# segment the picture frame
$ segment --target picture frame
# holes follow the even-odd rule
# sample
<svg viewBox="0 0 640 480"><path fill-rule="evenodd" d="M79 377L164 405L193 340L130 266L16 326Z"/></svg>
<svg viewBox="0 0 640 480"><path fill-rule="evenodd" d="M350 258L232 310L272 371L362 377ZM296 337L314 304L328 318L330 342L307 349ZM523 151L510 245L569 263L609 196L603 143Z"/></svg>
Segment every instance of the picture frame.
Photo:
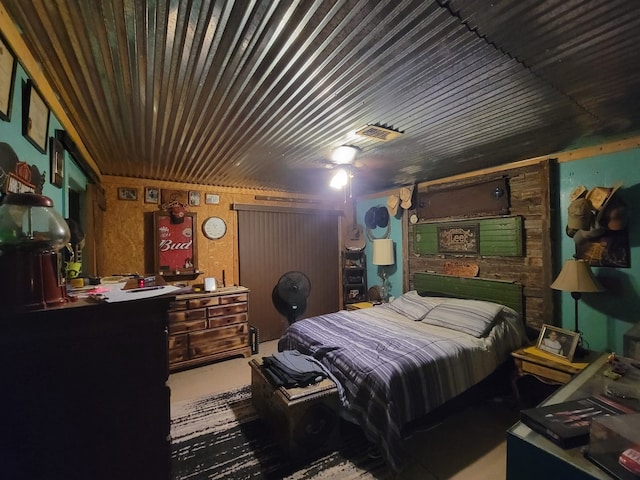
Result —
<svg viewBox="0 0 640 480"><path fill-rule="evenodd" d="M49 144L50 142L50 183L56 187L62 188L64 176L64 148L61 142L54 137L50 137Z"/></svg>
<svg viewBox="0 0 640 480"><path fill-rule="evenodd" d="M49 109L43 98L32 81L29 78L24 85L23 90L23 107L22 130L23 136L43 154L47 154L47 145L49 121Z"/></svg>
<svg viewBox="0 0 640 480"><path fill-rule="evenodd" d="M118 200L137 201L138 199L138 188L122 187L118 187L117 194Z"/></svg>
<svg viewBox="0 0 640 480"><path fill-rule="evenodd" d="M208 194L205 194L205 204L210 205L212 205L219 204L220 200L220 199L219 195L210 193L206 193Z"/></svg>
<svg viewBox="0 0 640 480"><path fill-rule="evenodd" d="M201 202L201 195L199 191L189 191L188 197L189 205L192 206L199 206Z"/></svg>
<svg viewBox="0 0 640 480"><path fill-rule="evenodd" d="M543 324L538 337L535 347L544 352L566 360L572 362L577 347L580 340L580 333L564 329L547 324Z"/></svg>
<svg viewBox="0 0 640 480"><path fill-rule="evenodd" d="M145 187L144 194L144 201L145 203L154 204L158 204L159 200L159 190L158 188L150 187Z"/></svg>
<svg viewBox="0 0 640 480"><path fill-rule="evenodd" d="M17 65L16 57L9 48L4 38L0 34L0 119L6 121L10 121L13 94Z"/></svg>

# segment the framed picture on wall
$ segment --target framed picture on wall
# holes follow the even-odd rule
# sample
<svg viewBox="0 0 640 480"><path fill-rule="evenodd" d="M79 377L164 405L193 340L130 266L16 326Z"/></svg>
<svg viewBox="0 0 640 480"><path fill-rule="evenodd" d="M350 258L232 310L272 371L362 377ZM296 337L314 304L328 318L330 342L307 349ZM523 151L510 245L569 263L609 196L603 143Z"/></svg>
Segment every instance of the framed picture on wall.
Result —
<svg viewBox="0 0 640 480"><path fill-rule="evenodd" d="M50 137L50 180L51 184L59 188L62 187L64 176L64 148L60 141L59 141L54 137Z"/></svg>
<svg viewBox="0 0 640 480"><path fill-rule="evenodd" d="M49 121L49 110L43 98L31 80L27 80L23 88L23 115L22 132L29 142L33 144L41 153L46 153Z"/></svg>
<svg viewBox="0 0 640 480"><path fill-rule="evenodd" d="M135 188L123 187L119 187L117 191L118 193L118 199L121 200L137 201L138 199L138 190Z"/></svg>
<svg viewBox="0 0 640 480"><path fill-rule="evenodd" d="M201 198L200 193L199 191L189 191L189 205L192 206L199 206L201 202Z"/></svg>
<svg viewBox="0 0 640 480"><path fill-rule="evenodd" d="M147 203L157 204L159 201L159 188L145 187L145 193L144 202Z"/></svg>
<svg viewBox="0 0 640 480"><path fill-rule="evenodd" d="M12 52L9 49L3 37L0 35L0 119L6 121L10 120L11 113L12 97L16 71L16 59Z"/></svg>

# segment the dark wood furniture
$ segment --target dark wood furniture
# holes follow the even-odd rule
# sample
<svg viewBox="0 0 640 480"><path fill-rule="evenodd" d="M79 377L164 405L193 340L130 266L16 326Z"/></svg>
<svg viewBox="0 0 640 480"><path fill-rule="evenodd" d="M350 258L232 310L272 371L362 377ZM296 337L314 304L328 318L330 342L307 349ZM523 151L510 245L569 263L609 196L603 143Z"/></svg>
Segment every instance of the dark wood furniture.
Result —
<svg viewBox="0 0 640 480"><path fill-rule="evenodd" d="M347 251L342 252L342 272L343 304L345 309L350 304L366 301L367 297L366 262L366 256L364 251Z"/></svg>
<svg viewBox="0 0 640 480"><path fill-rule="evenodd" d="M537 433L521 422L517 422L507 433L507 480L536 480L541 478L576 479L607 479L612 478L582 455L581 447L563 449L542 435ZM604 371L608 368L607 361L608 354L603 354L592 362L570 381L541 403L541 405L550 405L595 394L604 394L606 385L609 380L604 375ZM617 381L623 386L626 382L637 382L638 374L632 371L629 376ZM615 401L621 402L620 398Z"/></svg>
<svg viewBox="0 0 640 480"><path fill-rule="evenodd" d="M295 462L313 457L338 445L340 419L338 414L339 402L337 387L331 379L325 379L316 384L301 388L274 387L268 380L262 370L262 363L254 359L249 362L251 373L252 402L258 414L267 424L290 462Z"/></svg>
<svg viewBox="0 0 640 480"><path fill-rule="evenodd" d="M588 356L575 362L569 362L559 358L557 359L543 352L536 352L532 346L525 346L511 353L514 360L515 368L512 377L512 388L516 401L520 404L520 395L518 387L518 382L522 377L531 376L535 378L539 381L549 385L563 385L567 383L579 373L592 361L598 356L595 352L589 352Z"/></svg>
<svg viewBox="0 0 640 480"><path fill-rule="evenodd" d="M167 479L171 478L169 429L170 419L170 392L168 386L166 314L171 297L157 297L150 299L107 304L90 304L84 301L53 308L25 313L3 314L1 318L0 355L2 390L0 406L3 441L0 451L2 478L21 479Z"/></svg>
<svg viewBox="0 0 640 480"><path fill-rule="evenodd" d="M216 360L241 355L246 358L251 355L249 340L249 319L248 306L249 290L244 287L225 287L212 292L190 293L176 296L169 309L169 365L171 371L197 366Z"/></svg>

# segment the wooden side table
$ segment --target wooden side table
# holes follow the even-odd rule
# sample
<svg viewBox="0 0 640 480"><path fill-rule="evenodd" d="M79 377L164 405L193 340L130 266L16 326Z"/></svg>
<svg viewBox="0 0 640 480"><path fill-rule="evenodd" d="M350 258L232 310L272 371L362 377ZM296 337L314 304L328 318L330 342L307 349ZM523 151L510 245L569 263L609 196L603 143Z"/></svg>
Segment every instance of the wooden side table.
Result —
<svg viewBox="0 0 640 480"><path fill-rule="evenodd" d="M349 311L358 310L360 309L373 307L375 304L371 302L360 302L356 303L348 304L346 306L346 310Z"/></svg>
<svg viewBox="0 0 640 480"><path fill-rule="evenodd" d="M598 355L594 352L590 351L586 357L580 359L580 362L569 362L565 360L543 352L531 346L525 346L511 353L516 367L513 373L511 381L514 398L519 405L521 401L518 385L518 380L523 377L529 375L546 384L551 385L563 385L567 383L593 361Z"/></svg>

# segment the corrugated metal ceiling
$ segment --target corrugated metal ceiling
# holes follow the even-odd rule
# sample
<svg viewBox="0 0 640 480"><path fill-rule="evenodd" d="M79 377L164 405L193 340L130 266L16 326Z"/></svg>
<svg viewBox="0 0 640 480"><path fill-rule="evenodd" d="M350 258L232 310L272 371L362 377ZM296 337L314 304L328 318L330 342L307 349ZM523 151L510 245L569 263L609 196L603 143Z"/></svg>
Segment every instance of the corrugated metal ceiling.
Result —
<svg viewBox="0 0 640 480"><path fill-rule="evenodd" d="M59 97L102 174L215 185L312 192L325 188L331 148L345 143L360 147L354 186L363 193L419 181L429 180L554 152L591 135L637 132L640 121L640 65L637 50L640 40L640 14L635 2L620 0L475 1L465 0L220 1L204 0L1 0ZM405 132L401 137L385 143L352 135L367 124L386 125Z"/></svg>

